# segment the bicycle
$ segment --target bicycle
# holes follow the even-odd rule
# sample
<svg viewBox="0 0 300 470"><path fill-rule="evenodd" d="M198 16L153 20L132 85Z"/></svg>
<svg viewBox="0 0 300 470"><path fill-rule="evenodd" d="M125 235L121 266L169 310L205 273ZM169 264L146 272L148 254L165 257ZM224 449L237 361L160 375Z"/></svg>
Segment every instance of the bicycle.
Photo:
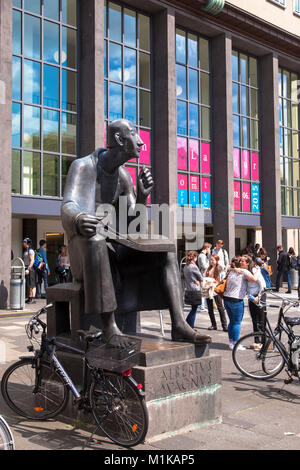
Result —
<svg viewBox="0 0 300 470"><path fill-rule="evenodd" d="M300 380L300 337L294 334L293 327L300 324L300 317L287 317L285 316L289 309L293 307L299 307L299 302L284 298L275 294L271 289L267 289L263 292L268 292L276 298L281 299L281 305L274 307L279 307L279 312L276 326L273 331L266 314L265 325L258 331L246 335L240 338L236 344L232 352L233 361L237 369L244 375L250 378L261 380L273 378L279 374L285 366L288 377L284 380L287 384L292 382L295 375ZM275 305L268 305L260 301L258 305L262 307L266 306L273 307ZM287 341L284 345L282 338L283 333L287 335Z"/></svg>
<svg viewBox="0 0 300 470"><path fill-rule="evenodd" d="M51 304L38 311L29 321L25 329L31 345L27 348L30 352L34 352L34 356L20 357L19 361L11 365L4 373L1 383L1 390L4 400L11 409L18 414L32 420L44 420L52 418L61 413L66 407L70 389L78 408L92 413L97 425L96 429L93 434L100 428L108 438L117 444L126 447L132 447L143 441L146 435L148 427L148 415L141 384L137 384L131 374L131 367L136 364L140 349L141 339L114 335L108 341L104 341L101 331L92 332L78 331L81 341L85 342L85 351L59 342L54 338L48 339L46 333L47 325L39 318L41 314L46 312ZM81 394L59 361L56 354L56 349L69 351L82 356L84 364L83 384ZM36 336L40 331L41 326L42 332L40 342ZM35 349L33 343L34 339L40 347Z"/></svg>
<svg viewBox="0 0 300 470"><path fill-rule="evenodd" d="M0 451L3 450L14 450L15 448L13 435L11 431L9 426L3 417L3 416L0 415Z"/></svg>

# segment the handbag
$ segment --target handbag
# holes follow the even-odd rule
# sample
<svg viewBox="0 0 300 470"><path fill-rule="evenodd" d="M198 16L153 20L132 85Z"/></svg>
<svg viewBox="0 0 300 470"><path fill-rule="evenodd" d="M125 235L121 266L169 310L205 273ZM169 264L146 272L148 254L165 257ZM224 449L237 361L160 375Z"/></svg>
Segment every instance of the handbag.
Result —
<svg viewBox="0 0 300 470"><path fill-rule="evenodd" d="M184 297L184 303L188 305L200 305L202 301L202 297L200 289L198 292L197 290L191 291L185 290Z"/></svg>
<svg viewBox="0 0 300 470"><path fill-rule="evenodd" d="M229 274L229 272L228 272L225 278L215 287L214 292L222 298L223 298L226 287L226 280Z"/></svg>

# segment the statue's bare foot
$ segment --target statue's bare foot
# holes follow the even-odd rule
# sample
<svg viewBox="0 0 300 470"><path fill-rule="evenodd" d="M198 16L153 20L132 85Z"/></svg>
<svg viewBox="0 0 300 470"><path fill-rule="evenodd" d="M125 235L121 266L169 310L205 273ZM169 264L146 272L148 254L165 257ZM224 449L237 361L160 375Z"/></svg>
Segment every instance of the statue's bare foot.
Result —
<svg viewBox="0 0 300 470"><path fill-rule="evenodd" d="M194 330L187 324L180 324L182 325L176 327L172 327L172 331L171 336L173 341L188 342L190 342L198 344L204 344L211 343L211 337L208 335L203 335L199 333Z"/></svg>

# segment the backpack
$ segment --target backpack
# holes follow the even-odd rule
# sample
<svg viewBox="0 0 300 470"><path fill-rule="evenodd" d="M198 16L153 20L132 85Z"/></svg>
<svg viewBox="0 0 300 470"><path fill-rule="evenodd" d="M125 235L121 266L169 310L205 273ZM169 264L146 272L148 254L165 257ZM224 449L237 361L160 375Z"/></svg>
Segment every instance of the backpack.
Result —
<svg viewBox="0 0 300 470"><path fill-rule="evenodd" d="M45 263L43 258L39 251L36 251L35 256L34 265L33 263L33 268L36 270L43 270L45 266Z"/></svg>
<svg viewBox="0 0 300 470"><path fill-rule="evenodd" d="M271 288L271 280L270 275L268 269L267 270L264 266L264 268L261 268L261 273L264 279L266 284L266 288Z"/></svg>
<svg viewBox="0 0 300 470"><path fill-rule="evenodd" d="M293 269L297 269L298 265L298 257L292 256L289 257L290 263L290 267Z"/></svg>

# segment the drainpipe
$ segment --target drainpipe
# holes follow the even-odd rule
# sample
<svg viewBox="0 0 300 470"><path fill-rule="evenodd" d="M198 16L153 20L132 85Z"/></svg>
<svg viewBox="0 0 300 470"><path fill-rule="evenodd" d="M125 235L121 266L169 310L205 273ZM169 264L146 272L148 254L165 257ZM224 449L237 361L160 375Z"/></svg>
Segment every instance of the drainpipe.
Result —
<svg viewBox="0 0 300 470"><path fill-rule="evenodd" d="M206 5L201 7L202 10L208 13L215 15L219 13L223 8L225 4L225 0L207 0L207 1Z"/></svg>

